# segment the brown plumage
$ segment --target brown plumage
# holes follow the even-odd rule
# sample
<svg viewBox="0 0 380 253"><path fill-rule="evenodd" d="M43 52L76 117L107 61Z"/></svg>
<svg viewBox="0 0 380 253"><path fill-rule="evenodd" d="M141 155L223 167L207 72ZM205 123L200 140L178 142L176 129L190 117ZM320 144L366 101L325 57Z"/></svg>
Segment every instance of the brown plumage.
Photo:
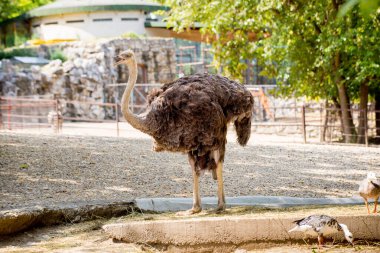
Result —
<svg viewBox="0 0 380 253"><path fill-rule="evenodd" d="M378 200L380 196L380 182L376 177L376 176L373 172L369 172L366 179L362 180L359 187L359 192L360 196L362 196L365 202L365 204L367 208L368 214L370 214L369 206L368 204L368 200L369 198L373 198L375 202L374 204L374 208L373 213L377 213L377 208Z"/></svg>
<svg viewBox="0 0 380 253"><path fill-rule="evenodd" d="M218 180L218 210L224 210L225 206L222 175L222 166L224 159L227 129L227 124L233 121L238 136L237 140L240 145L246 145L250 137L251 121L253 106L253 98L250 92L238 83L222 76L206 74L201 74L184 77L164 85L159 89L152 91L148 97L149 105L145 113L138 116L131 113L128 107L129 97L137 76L136 69L136 62L132 51L125 51L115 58L117 64L123 63L127 64L130 74L128 84L122 98L122 110L125 118L132 126L148 134L154 138L154 151L164 151L183 152L188 154L190 164L193 171L194 189L193 193L194 201L193 207L188 213L196 213L201 211L201 207L198 183L198 177L203 170L212 170L214 178Z"/></svg>

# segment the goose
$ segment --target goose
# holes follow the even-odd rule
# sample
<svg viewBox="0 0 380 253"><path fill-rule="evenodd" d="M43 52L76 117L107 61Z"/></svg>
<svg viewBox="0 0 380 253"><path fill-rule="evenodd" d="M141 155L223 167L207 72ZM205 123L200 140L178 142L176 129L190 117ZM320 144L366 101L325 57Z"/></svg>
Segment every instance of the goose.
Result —
<svg viewBox="0 0 380 253"><path fill-rule="evenodd" d="M319 247L324 244L324 236L334 234L343 231L345 239L351 244L353 245L353 236L346 225L338 222L336 219L326 215L312 215L305 218L294 221L296 224L296 226L287 232L293 232L298 231L302 232L306 234L317 235L318 239Z"/></svg>
<svg viewBox="0 0 380 253"><path fill-rule="evenodd" d="M368 203L368 198L373 198L374 200L374 208L373 213L377 213L377 208L378 200L380 196L380 183L376 176L374 172L369 172L366 179L365 179L360 182L359 191L360 196L364 198L365 204L367 208L368 214L370 214L370 211Z"/></svg>

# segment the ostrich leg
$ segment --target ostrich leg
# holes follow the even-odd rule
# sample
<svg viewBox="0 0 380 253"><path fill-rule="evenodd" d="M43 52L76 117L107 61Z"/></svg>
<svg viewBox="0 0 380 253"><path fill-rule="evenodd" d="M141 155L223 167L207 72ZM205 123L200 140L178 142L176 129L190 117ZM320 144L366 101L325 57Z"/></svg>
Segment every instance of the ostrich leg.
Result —
<svg viewBox="0 0 380 253"><path fill-rule="evenodd" d="M196 171L195 161L194 157L190 154L188 156L190 166L191 166L193 177L193 204L192 209L188 210L184 212L178 212L177 215L182 216L190 215L198 213L202 211L201 205L201 201L199 189L199 176Z"/></svg>
<svg viewBox="0 0 380 253"><path fill-rule="evenodd" d="M225 199L223 183L223 178L222 174L223 168L223 161L220 161L220 151L218 150L219 151L214 151L214 158L216 162L217 160L216 177L217 177L218 189L217 193L218 197L218 205L216 210L215 210L217 213L225 210Z"/></svg>
<svg viewBox="0 0 380 253"><path fill-rule="evenodd" d="M222 172L223 166L223 162L218 162L218 164L216 169L218 188L218 193L217 191L218 197L218 205L216 211L217 212L221 212L225 210L225 199L223 181Z"/></svg>

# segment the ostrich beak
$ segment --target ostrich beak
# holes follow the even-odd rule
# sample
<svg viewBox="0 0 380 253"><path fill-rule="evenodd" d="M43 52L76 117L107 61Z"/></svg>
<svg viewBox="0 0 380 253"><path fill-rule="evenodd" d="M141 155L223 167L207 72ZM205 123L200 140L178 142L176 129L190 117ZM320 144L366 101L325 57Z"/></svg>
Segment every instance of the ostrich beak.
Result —
<svg viewBox="0 0 380 253"><path fill-rule="evenodd" d="M116 66L122 63L124 59L120 56L118 55L114 57L114 64L112 65Z"/></svg>

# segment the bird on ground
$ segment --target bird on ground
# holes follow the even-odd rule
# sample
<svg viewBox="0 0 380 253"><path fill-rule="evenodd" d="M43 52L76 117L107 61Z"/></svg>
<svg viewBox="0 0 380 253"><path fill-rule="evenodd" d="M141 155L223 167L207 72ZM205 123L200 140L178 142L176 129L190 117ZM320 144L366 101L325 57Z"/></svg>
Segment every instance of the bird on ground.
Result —
<svg viewBox="0 0 380 253"><path fill-rule="evenodd" d="M298 220L294 221L296 224L296 226L287 232L292 232L299 231L311 235L318 235L318 244L320 248L324 243L324 237L333 234L343 231L345 239L350 243L353 244L353 236L346 225L338 222L336 219L326 215L312 215L305 218Z"/></svg>
<svg viewBox="0 0 380 253"><path fill-rule="evenodd" d="M145 112L139 115L133 115L128 106L131 93L137 79L137 64L133 51L128 50L121 53L115 57L115 65L124 64L128 67L129 73L127 86L122 96L121 107L124 118L135 128L153 137L154 141L153 150L158 151L167 151L187 153L193 176L193 203L192 208L183 214L194 214L202 211L199 189L199 176L206 170L211 171L214 179L217 180L218 190L217 189L218 201L217 212L225 210L225 197L224 193L222 171L225 152L227 128L227 123L234 123L237 136L237 142L242 146L246 145L250 137L253 106L253 96L244 86L223 76L207 74L198 74L182 77L172 82L165 84L160 88L151 92L148 97L148 106Z"/></svg>
<svg viewBox="0 0 380 253"><path fill-rule="evenodd" d="M364 199L366 207L367 207L368 214L370 214L370 208L369 210L368 199L373 197L374 201L374 208L373 213L377 213L377 210L378 200L380 196L380 182L376 177L375 173L374 172L370 172L367 174L367 178L361 181L359 187L359 192L360 196Z"/></svg>

